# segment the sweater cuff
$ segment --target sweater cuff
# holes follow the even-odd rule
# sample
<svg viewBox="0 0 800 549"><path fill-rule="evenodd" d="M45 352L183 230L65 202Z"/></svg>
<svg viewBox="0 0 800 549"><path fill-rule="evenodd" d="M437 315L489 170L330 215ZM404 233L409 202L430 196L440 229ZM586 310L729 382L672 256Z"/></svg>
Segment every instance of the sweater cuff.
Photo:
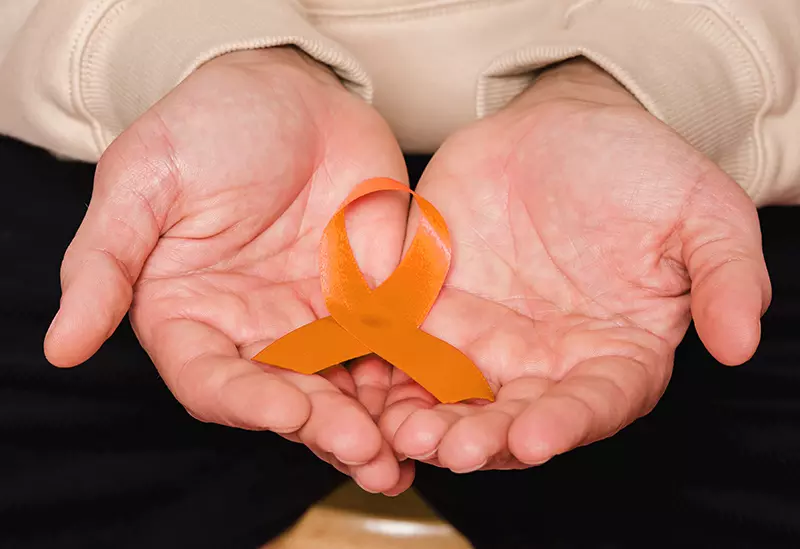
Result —
<svg viewBox="0 0 800 549"><path fill-rule="evenodd" d="M765 103L766 89L757 61L729 22L710 9L692 4L630 0L609 0L581 3L565 15L561 26L539 35L535 43L496 59L479 82L477 116L485 116L500 109L535 81L537 73L550 65L575 57L584 56L611 74L623 85L655 116L673 128L689 142L714 161L743 187L753 199L757 200L761 191L756 185L762 155L755 131L760 111Z"/></svg>
<svg viewBox="0 0 800 549"><path fill-rule="evenodd" d="M277 0L184 0L176 1L154 0L125 0L117 3L100 20L83 49L80 66L78 106L92 123L94 140L100 152L118 135L150 107L174 88L198 67L217 56L235 51L279 46L294 45L316 60L331 67L347 88L368 102L372 100L372 86L365 72L351 55L313 28L289 1Z"/></svg>

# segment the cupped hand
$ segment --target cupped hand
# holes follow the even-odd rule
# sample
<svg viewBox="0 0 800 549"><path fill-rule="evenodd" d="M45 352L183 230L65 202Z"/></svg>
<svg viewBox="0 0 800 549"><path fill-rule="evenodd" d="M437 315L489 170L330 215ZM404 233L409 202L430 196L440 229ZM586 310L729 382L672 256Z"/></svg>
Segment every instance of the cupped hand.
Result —
<svg viewBox="0 0 800 549"><path fill-rule="evenodd" d="M176 398L197 419L249 429L274 431L303 444L372 491L400 491L411 482L412 468L400 465L380 434L374 418L383 403L370 401L372 385L386 382L386 367L376 359L366 359L349 371L339 366L322 375L306 376L257 364L248 360L273 339L326 314L320 290L317 256L321 234L330 217L355 184L375 175L406 179L403 157L386 125L370 107L347 92L331 72L290 47L228 54L205 64L141 117L106 150L98 166L92 199L84 220L63 260L61 307L46 337L45 350L51 363L69 367L87 360L113 332L129 309L136 334ZM348 230L363 273L377 281L387 277L399 260L406 226L407 197L384 192L356 203L348 217Z"/></svg>
<svg viewBox="0 0 800 549"><path fill-rule="evenodd" d="M770 299L770 285L762 254L756 207L740 187L715 165L647 111L619 84L589 62L575 61L552 71L503 111L453 136L432 160L417 189L440 210L449 224L454 248L453 264L444 289L422 328L463 350L479 367L495 391L497 401L442 405L400 372L395 373L380 427L398 453L464 473L479 469L517 468L543 463L554 456L611 435L652 409L665 389L672 370L674 352L692 318L706 347L719 361L731 365L742 363L752 355L760 339L760 319Z"/></svg>

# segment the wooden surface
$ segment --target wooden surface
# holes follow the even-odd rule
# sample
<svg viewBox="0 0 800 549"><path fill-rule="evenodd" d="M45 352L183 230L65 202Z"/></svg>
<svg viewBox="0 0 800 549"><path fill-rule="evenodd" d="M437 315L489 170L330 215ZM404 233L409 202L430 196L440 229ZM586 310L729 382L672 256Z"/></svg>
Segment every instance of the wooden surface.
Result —
<svg viewBox="0 0 800 549"><path fill-rule="evenodd" d="M292 529L264 549L459 549L471 549L470 544L448 524L439 519L413 491L394 498L365 493L352 483L348 483L325 500L312 508Z"/></svg>

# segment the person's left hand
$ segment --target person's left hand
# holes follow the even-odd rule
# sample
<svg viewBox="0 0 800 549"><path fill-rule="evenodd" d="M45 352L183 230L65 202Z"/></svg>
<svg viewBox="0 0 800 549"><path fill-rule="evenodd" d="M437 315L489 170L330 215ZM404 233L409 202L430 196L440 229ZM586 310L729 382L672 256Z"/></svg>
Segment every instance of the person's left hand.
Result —
<svg viewBox="0 0 800 549"><path fill-rule="evenodd" d="M652 409L669 383L674 353L692 318L708 350L720 361L733 366L749 359L760 339L760 319L770 299L770 283L761 250L760 233L755 206L741 188L720 169L642 107L623 87L589 62L578 61L550 71L508 108L452 137L434 157L417 190L440 210L450 226L455 258L445 286L422 329L464 351L482 371L497 395L495 403L438 404L425 390L396 370L380 424L397 453L460 472L528 466L545 462L553 456L609 436Z"/></svg>

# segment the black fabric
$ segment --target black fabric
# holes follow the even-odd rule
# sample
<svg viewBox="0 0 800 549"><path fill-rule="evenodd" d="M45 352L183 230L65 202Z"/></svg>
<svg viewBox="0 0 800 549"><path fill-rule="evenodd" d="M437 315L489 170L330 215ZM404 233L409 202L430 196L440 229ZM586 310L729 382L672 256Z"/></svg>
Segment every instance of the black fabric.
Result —
<svg viewBox="0 0 800 549"><path fill-rule="evenodd" d="M62 372L46 364L40 344L59 299L58 273L61 256L79 223L90 196L93 166L58 161L40 150L0 138L0 400L0 548L257 548L293 522L305 509L336 486L343 478L303 448L268 433L251 433L195 422L172 398L125 323L95 357L81 368ZM794 241L798 208L762 211L765 246L775 290L775 302L764 322L764 341L754 361L734 370L713 363L692 331L678 352L673 382L655 412L613 438L576 451L528 471L459 475L420 466L416 488L448 519L469 536L478 549L645 547L800 547L800 364L800 284ZM413 158L409 164L413 179L424 168L424 159Z"/></svg>

